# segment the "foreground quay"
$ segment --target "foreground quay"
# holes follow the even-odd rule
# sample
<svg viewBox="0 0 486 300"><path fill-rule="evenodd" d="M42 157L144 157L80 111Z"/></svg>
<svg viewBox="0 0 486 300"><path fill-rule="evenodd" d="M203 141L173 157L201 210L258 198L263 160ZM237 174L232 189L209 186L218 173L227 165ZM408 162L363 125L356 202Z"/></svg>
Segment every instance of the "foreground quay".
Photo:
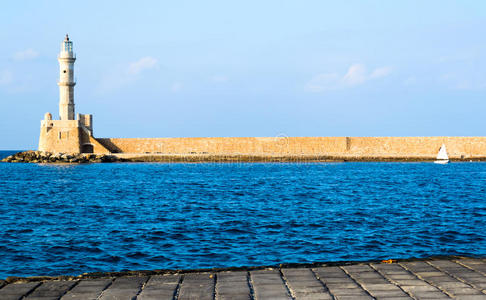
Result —
<svg viewBox="0 0 486 300"><path fill-rule="evenodd" d="M0 300L19 299L39 300L58 299L142 299L146 300L165 299L341 299L357 300L364 299L486 299L486 258L446 258L409 261L391 261L371 263L315 265L298 265L276 268L264 268L183 272L144 271L121 273L87 274L76 277L36 278L10 278L0 284Z"/></svg>

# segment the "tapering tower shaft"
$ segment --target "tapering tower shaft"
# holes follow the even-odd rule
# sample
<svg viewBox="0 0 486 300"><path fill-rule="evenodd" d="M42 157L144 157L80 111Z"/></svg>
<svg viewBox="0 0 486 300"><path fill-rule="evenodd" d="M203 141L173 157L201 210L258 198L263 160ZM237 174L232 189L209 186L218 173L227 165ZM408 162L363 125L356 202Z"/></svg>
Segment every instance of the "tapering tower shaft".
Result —
<svg viewBox="0 0 486 300"><path fill-rule="evenodd" d="M61 50L58 58L60 69L60 76L58 84L59 85L60 93L59 110L60 120L75 120L74 97L74 88L75 84L74 77L74 63L76 59L75 55L73 51L72 41L70 41L67 34L64 40L61 45Z"/></svg>

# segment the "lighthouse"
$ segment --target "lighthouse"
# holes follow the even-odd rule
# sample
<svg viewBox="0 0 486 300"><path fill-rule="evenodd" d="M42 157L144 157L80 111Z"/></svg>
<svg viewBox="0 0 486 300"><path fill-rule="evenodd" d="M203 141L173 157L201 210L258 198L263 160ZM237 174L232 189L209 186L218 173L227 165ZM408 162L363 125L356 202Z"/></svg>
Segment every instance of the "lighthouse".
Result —
<svg viewBox="0 0 486 300"><path fill-rule="evenodd" d="M39 150L54 153L110 153L110 151L95 138L93 136L93 118L91 114L75 114L74 93L74 87L76 83L74 79L74 63L76 59L73 49L73 44L67 33L61 44L61 50L58 56L59 68L59 78L58 82L59 90L59 119L54 119L51 113L46 113L41 121L41 127L39 139Z"/></svg>
<svg viewBox="0 0 486 300"><path fill-rule="evenodd" d="M58 83L59 87L59 112L60 120L75 120L74 95L74 88L75 84L74 77L74 63L76 59L75 55L73 51L73 44L70 40L68 35L66 34L65 38L61 44L61 50L59 54L58 59L60 70L60 74Z"/></svg>

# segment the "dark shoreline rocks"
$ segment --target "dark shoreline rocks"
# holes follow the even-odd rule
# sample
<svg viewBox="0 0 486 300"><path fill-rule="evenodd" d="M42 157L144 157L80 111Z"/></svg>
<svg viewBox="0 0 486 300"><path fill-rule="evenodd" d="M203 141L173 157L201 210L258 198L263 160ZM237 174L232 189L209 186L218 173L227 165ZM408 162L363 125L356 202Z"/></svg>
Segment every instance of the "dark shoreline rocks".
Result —
<svg viewBox="0 0 486 300"><path fill-rule="evenodd" d="M1 160L1 162L8 162L31 163L87 163L110 162L117 162L126 161L125 159L117 157L113 155L101 154L83 154L55 153L39 151L27 151L23 152L20 152L9 156Z"/></svg>

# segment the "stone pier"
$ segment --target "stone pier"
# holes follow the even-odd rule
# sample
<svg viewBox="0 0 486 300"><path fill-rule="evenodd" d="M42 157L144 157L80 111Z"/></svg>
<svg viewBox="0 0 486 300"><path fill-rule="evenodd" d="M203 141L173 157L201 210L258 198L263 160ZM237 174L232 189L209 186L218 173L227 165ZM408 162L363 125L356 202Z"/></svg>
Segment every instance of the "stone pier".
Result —
<svg viewBox="0 0 486 300"><path fill-rule="evenodd" d="M146 271L121 273L89 274L76 277L41 278L10 278L0 284L0 299L5 300L15 299L38 300L71 299L141 299L145 300L174 299L323 299L351 300L372 299L387 299L391 300L408 299L486 299L486 259L459 258L407 261L389 261L378 263L295 265L291 267L196 271L192 272Z"/></svg>

